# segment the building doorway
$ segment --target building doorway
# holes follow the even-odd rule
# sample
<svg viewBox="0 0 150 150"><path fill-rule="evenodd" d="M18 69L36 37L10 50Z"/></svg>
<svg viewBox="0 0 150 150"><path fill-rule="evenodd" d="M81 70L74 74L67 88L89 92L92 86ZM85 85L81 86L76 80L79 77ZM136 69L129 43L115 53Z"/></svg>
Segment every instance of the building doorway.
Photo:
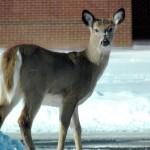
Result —
<svg viewBox="0 0 150 150"><path fill-rule="evenodd" d="M145 43L150 45L150 0L132 0L132 29L133 41L136 42L134 41L138 42L137 41L142 43L145 44Z"/></svg>

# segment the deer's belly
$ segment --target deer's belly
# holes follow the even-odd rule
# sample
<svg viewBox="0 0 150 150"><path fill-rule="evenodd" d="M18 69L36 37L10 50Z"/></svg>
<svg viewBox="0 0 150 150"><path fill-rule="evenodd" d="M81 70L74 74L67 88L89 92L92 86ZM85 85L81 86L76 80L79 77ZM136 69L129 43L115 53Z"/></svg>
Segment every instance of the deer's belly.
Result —
<svg viewBox="0 0 150 150"><path fill-rule="evenodd" d="M50 94L46 94L43 100L43 101L42 105L46 105L50 106L59 107L62 105L63 97L63 96L59 94L57 95Z"/></svg>
<svg viewBox="0 0 150 150"><path fill-rule="evenodd" d="M59 94L55 95L51 94L46 94L43 100L43 101L42 105L46 105L50 106L59 107L62 105L63 97L63 95ZM77 105L79 105L83 103L85 101L91 96L92 92L88 93L85 97L78 101Z"/></svg>

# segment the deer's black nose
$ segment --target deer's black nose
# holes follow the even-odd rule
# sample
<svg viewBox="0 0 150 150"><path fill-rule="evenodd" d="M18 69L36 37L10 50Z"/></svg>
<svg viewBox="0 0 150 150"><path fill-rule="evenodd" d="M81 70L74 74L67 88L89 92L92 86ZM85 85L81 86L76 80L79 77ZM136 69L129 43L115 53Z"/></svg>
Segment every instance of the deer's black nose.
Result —
<svg viewBox="0 0 150 150"><path fill-rule="evenodd" d="M108 39L103 39L102 44L102 45L106 47L106 46L110 45L110 43Z"/></svg>

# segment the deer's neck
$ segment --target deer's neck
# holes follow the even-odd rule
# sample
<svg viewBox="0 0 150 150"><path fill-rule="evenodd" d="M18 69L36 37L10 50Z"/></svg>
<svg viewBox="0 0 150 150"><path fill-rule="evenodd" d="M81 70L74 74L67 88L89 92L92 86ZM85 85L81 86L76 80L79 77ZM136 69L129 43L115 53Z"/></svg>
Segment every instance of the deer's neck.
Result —
<svg viewBox="0 0 150 150"><path fill-rule="evenodd" d="M104 59L108 58L110 54L110 47L108 48L102 48L98 43L94 43L91 41L89 41L89 44L86 50L85 49L85 54L86 56L89 60L90 61L95 64L98 65L100 65Z"/></svg>

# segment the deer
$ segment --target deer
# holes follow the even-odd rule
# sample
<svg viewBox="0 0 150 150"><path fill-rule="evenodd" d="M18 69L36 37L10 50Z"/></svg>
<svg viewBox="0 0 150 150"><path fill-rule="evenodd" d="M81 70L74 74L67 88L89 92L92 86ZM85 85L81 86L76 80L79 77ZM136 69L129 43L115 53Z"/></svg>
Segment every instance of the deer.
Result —
<svg viewBox="0 0 150 150"><path fill-rule="evenodd" d="M108 63L109 59L115 31L118 25L119 25L125 20L125 12L124 8L121 8L113 14L111 18L105 19L97 19L89 10L83 10L82 15L82 22L89 28L90 34L89 42L86 49L79 52L74 51L69 53L52 51L33 44L20 44L7 49L3 52L1 60L1 74L0 79L1 83L0 100L0 127L2 126L5 119L12 109L17 105L21 98L23 99L23 108L18 121L22 137L27 150L35 150L36 148L32 139L31 131L33 122L36 115L42 105L54 106L59 108L59 114L60 126L58 140L57 150L63 150L67 133L69 126L72 128L74 136L75 146L77 150L82 150L81 133L81 128L78 111L78 106L90 97L95 87L97 82L102 75Z"/></svg>

